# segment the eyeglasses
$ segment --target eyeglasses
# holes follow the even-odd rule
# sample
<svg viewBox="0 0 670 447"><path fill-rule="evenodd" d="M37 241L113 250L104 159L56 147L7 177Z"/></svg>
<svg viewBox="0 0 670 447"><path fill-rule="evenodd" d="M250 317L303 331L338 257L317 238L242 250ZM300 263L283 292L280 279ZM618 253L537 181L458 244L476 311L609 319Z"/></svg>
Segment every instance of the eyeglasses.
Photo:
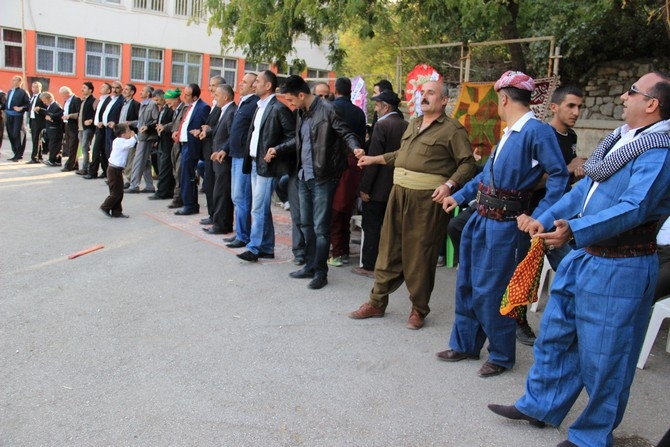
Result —
<svg viewBox="0 0 670 447"><path fill-rule="evenodd" d="M658 98L654 96L645 93L641 91L634 85L632 85L629 89L627 93L630 97L636 94L639 94L650 99L654 99L658 100Z"/></svg>

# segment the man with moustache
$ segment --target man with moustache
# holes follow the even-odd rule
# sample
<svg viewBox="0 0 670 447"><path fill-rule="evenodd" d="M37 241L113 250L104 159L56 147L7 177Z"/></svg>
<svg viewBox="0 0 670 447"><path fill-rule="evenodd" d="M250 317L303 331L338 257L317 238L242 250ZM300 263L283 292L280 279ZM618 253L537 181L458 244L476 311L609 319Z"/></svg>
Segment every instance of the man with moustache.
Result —
<svg viewBox="0 0 670 447"><path fill-rule="evenodd" d="M112 148L112 142L115 137L113 129L114 125L120 122L122 109L126 106L124 116L127 116L128 110L131 104L126 105L126 101L123 95L124 86L120 82L116 81L112 83L112 90L109 104L106 109L103 116L103 120L105 127L105 157L107 161L110 156ZM99 177L102 178L106 177L106 171ZM126 89L129 94L131 89ZM129 154L128 162L130 162L130 156ZM136 132L136 128L132 130Z"/></svg>
<svg viewBox="0 0 670 447"><path fill-rule="evenodd" d="M22 160L23 155L25 148L26 139L23 120L24 114L30 106L30 99L26 91L22 87L24 79L20 76L13 76L11 81L12 87L7 94L7 102L5 110L5 122L8 136L14 156L7 160L15 162Z"/></svg>
<svg viewBox="0 0 670 447"><path fill-rule="evenodd" d="M63 140L63 132L64 128L62 119L64 111L50 92L43 92L40 96L46 107L44 111L46 123L46 130L49 152L49 159L44 161L44 164L50 167L56 167L61 166L61 152Z"/></svg>
<svg viewBox="0 0 670 447"><path fill-rule="evenodd" d="M94 179L98 178L98 170L102 167L102 174L106 176L106 172L108 165L108 160L105 153L105 141L106 137L104 116L108 106L111 101L111 97L112 85L106 82L101 84L99 90L100 96L95 106L94 124L95 130L90 166L87 174L82 177L85 179Z"/></svg>
<svg viewBox="0 0 670 447"><path fill-rule="evenodd" d="M147 85L141 90L140 95L141 101L138 113L137 121L132 123L138 128L137 139L137 145L135 149L135 155L132 161L130 180L130 186L123 192L132 194L142 192L155 193L155 188L153 183L152 168L150 161L151 152L154 145L158 139L156 128L159 113L157 105L151 98L155 88ZM144 178L145 188L140 191L140 185L142 178Z"/></svg>
<svg viewBox="0 0 670 447"><path fill-rule="evenodd" d="M174 109L180 102L178 97L174 91L170 90L166 92L161 89L156 89L152 94L152 100L156 105L159 112L156 126L156 130L158 135L158 176L156 192L147 198L150 200L161 200L171 198L174 190L174 178L172 172L171 152L173 143L170 129L165 128L173 121Z"/></svg>
<svg viewBox="0 0 670 447"><path fill-rule="evenodd" d="M31 134L32 146L31 158L26 164L34 164L40 162L42 159L42 154L39 147L40 133L46 126L45 116L43 113L39 113L40 109L45 109L46 107L40 98L40 95L42 91L42 84L36 81L32 83L31 87L33 95L30 100L30 107L28 111L29 125Z"/></svg>
<svg viewBox="0 0 670 447"><path fill-rule="evenodd" d="M534 348L534 362L527 376L524 395L512 406L489 405L490 411L510 419L527 421L535 426L560 425L584 388L588 393L588 401L580 414L567 431L567 438L559 447L582 446L609 447L613 445L613 432L623 418L650 315L658 269L656 234L659 217L670 212L670 75L657 71L643 75L622 95L624 124L605 137L583 167L586 177L556 203L535 218L523 216L518 219L518 227L554 247L570 244L573 248L559 266L543 316L539 335Z"/></svg>
<svg viewBox="0 0 670 447"><path fill-rule="evenodd" d="M89 164L90 148L95 131L94 119L95 117L95 103L96 99L93 95L94 87L91 82L84 82L81 89L82 95L82 99L79 113L77 118L78 130L78 136L81 147L82 157L82 164L79 169L75 173L80 175L84 175L88 173Z"/></svg>
<svg viewBox="0 0 670 447"><path fill-rule="evenodd" d="M455 190L469 181L477 170L467 132L461 124L443 113L449 97L447 86L438 81L428 81L422 87L422 107L425 114L413 121L404 134L399 149L388 154L359 157L359 167L377 164L394 166L393 181L381 231L378 256L375 266L375 281L368 300L349 316L354 319L360 319L384 316L390 294L405 282L409 291L412 306L406 328L415 330L423 327L425 318L430 311L428 303L434 286L437 257L446 231L448 216L444 213L441 204Z"/></svg>
<svg viewBox="0 0 670 447"><path fill-rule="evenodd" d="M81 105L81 99L75 95L69 87L64 86L59 89L59 93L63 102L63 115L62 119L64 124L65 132L65 142L64 147L68 160L60 171L76 171L78 168L78 153L79 147L78 124L78 118Z"/></svg>

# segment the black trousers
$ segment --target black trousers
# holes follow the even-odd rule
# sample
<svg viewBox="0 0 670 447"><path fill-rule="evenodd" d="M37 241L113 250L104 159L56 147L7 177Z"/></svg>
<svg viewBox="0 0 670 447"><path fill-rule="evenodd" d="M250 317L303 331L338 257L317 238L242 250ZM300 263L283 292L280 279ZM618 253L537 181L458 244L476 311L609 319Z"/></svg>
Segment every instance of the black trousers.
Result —
<svg viewBox="0 0 670 447"><path fill-rule="evenodd" d="M161 144L158 151L158 183L155 195L164 199L168 199L173 197L175 186L175 180L173 171L172 156L172 144Z"/></svg>
<svg viewBox="0 0 670 447"><path fill-rule="evenodd" d="M32 141L32 145L31 160L42 160L42 153L40 152L39 145L40 133L45 127L45 125L38 122L38 121L34 119L30 121L30 128Z"/></svg>
<svg viewBox="0 0 670 447"><path fill-rule="evenodd" d="M362 229L364 233L364 239L362 249L362 260L363 268L370 271L374 271L375 265L377 259L379 246L381 228L382 226L387 205L387 202L374 201L362 202Z"/></svg>
<svg viewBox="0 0 670 447"><path fill-rule="evenodd" d="M53 163L60 163L63 143L63 132L60 128L52 129L47 128L47 133L49 153L49 161Z"/></svg>
<svg viewBox="0 0 670 447"><path fill-rule="evenodd" d="M447 235L450 237L454 247L454 259L457 264L459 257L459 251L461 236L464 228L467 222L474 212L474 208L470 207L466 207L459 212L458 216L451 218L447 227Z"/></svg>
<svg viewBox="0 0 670 447"><path fill-rule="evenodd" d="M78 169L78 159L79 141L78 130L72 130L66 123L65 135L65 139L64 152L63 156L67 156L68 160L64 167L70 170L74 170Z"/></svg>
<svg viewBox="0 0 670 447"><path fill-rule="evenodd" d="M654 298L655 301L665 296L670 295L670 245L658 245L659 269L659 274L656 287Z"/></svg>
<svg viewBox="0 0 670 447"><path fill-rule="evenodd" d="M92 158L89 167L89 174L94 178L98 177L98 170L101 166L103 173L107 173L108 159L105 150L105 140L106 136L104 127L100 128L96 127L94 141L92 151Z"/></svg>
<svg viewBox="0 0 670 447"><path fill-rule="evenodd" d="M234 207L232 200L232 177L231 173L232 161L229 157L225 157L222 163L211 161L213 176L208 178L208 183L212 183L212 215L213 225L225 231L232 231L233 227ZM208 208L210 203L208 197Z"/></svg>
<svg viewBox="0 0 670 447"><path fill-rule="evenodd" d="M13 116L7 113L6 114L6 127L8 136L14 156L17 158L22 158L25 149L26 137L23 125L23 113L19 116Z"/></svg>

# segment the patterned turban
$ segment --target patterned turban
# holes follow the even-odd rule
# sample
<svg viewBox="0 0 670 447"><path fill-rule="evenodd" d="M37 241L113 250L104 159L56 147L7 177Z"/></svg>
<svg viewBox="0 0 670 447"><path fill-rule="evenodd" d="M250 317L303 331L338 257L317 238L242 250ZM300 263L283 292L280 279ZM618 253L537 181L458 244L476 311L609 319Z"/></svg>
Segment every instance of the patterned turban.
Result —
<svg viewBox="0 0 670 447"><path fill-rule="evenodd" d="M511 71L511 70L504 73L499 80L495 83L494 88L496 92L504 88L511 87L516 88L521 90L534 91L535 85L533 78L519 71Z"/></svg>
<svg viewBox="0 0 670 447"><path fill-rule="evenodd" d="M174 99L179 98L181 94L181 90L177 88L178 89L171 89L166 91L164 97L166 99Z"/></svg>

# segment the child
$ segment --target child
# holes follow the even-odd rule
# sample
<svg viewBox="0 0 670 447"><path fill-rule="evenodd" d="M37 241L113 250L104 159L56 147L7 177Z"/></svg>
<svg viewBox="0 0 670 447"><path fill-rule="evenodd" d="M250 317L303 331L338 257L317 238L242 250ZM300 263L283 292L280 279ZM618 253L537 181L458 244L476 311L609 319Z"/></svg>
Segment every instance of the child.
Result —
<svg viewBox="0 0 670 447"><path fill-rule="evenodd" d="M128 218L129 216L122 213L122 201L124 193L124 185L123 172L126 165L130 149L136 145L137 141L135 134L126 123L119 123L115 125L113 130L116 137L113 142L107 173L109 191L109 195L99 208L107 217Z"/></svg>

